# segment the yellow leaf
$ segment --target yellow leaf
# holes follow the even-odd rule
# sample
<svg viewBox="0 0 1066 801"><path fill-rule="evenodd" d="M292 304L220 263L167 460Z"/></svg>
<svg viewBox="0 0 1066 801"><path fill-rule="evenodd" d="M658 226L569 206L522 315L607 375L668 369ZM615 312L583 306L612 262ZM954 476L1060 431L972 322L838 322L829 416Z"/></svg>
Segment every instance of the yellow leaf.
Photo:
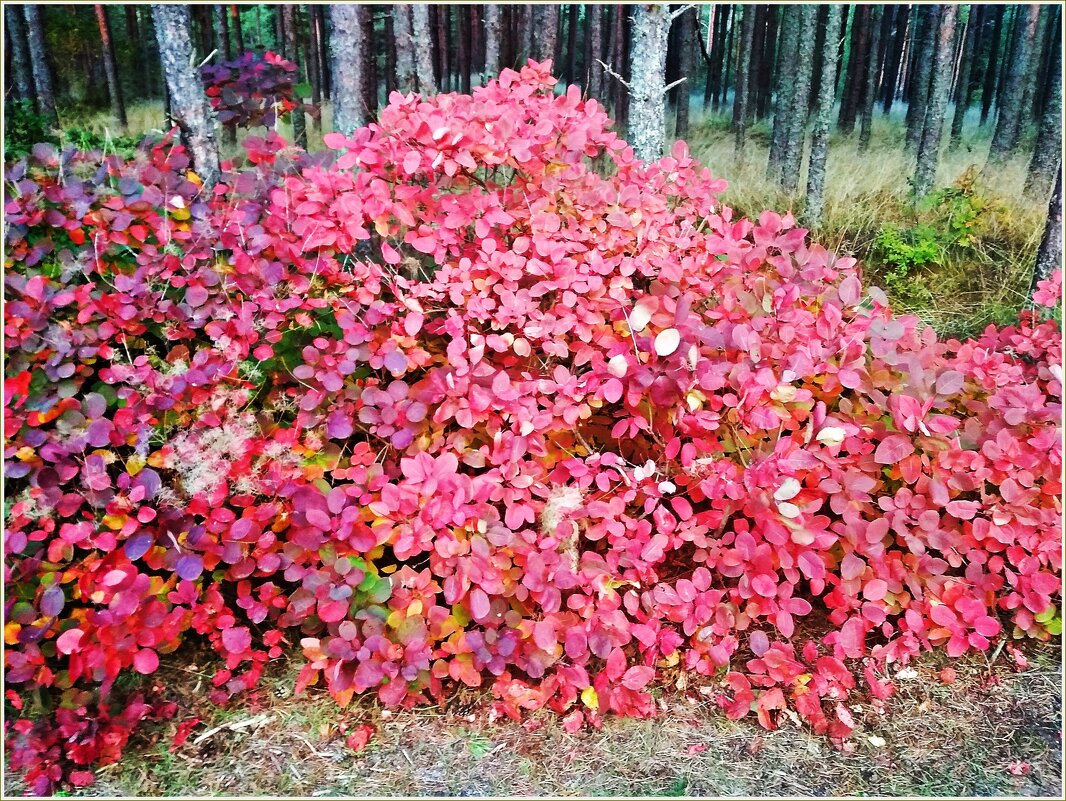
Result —
<svg viewBox="0 0 1066 801"><path fill-rule="evenodd" d="M584 704L591 709L598 710L599 704L597 691L592 687L586 687L581 694L581 699Z"/></svg>
<svg viewBox="0 0 1066 801"><path fill-rule="evenodd" d="M28 446L24 446L15 453L17 458L22 461L30 461L35 457L36 453L34 449Z"/></svg>
<svg viewBox="0 0 1066 801"><path fill-rule="evenodd" d="M103 519L104 525L113 530L120 530L125 524L128 519L128 515L105 515Z"/></svg>
<svg viewBox="0 0 1066 801"><path fill-rule="evenodd" d="M136 476L144 467L146 463L145 457L137 455L133 455L126 460L126 469L130 476Z"/></svg>
<svg viewBox="0 0 1066 801"><path fill-rule="evenodd" d="M21 624L10 622L4 625L4 642L9 645L15 645L18 641L18 635L21 629Z"/></svg>

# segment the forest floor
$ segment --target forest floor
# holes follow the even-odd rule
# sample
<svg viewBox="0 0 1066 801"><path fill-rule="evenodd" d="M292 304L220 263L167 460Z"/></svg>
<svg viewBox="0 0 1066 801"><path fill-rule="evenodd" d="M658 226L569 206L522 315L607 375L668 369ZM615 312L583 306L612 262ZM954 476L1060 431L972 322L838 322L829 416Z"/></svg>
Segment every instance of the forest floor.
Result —
<svg viewBox="0 0 1066 801"><path fill-rule="evenodd" d="M367 699L340 710L322 690L291 697L297 664L277 663L254 693L221 708L210 705L201 689L209 683L212 667L170 658L153 678L182 706L176 720L148 727L131 741L122 762L100 770L96 784L79 792L85 796L573 796L1001 796L1062 797L1062 650L1055 645L1026 646L1030 666L1024 671L1013 670L1005 651L991 665L983 655L952 661L958 678L946 685L940 672L947 663L942 655L927 654L895 677L897 692L882 715L863 705L852 706L859 727L842 751L786 719L778 731L763 731L752 718L730 722L694 680L683 693L673 689L657 694L662 714L653 720L607 719L602 730L566 734L556 716L539 712L523 725L508 721L488 722L488 694L465 690L445 706L390 713ZM346 746L346 735L365 723L376 729L368 745L357 752ZM171 746L178 724L199 717L183 745ZM9 780L5 795L19 792L18 783Z"/></svg>

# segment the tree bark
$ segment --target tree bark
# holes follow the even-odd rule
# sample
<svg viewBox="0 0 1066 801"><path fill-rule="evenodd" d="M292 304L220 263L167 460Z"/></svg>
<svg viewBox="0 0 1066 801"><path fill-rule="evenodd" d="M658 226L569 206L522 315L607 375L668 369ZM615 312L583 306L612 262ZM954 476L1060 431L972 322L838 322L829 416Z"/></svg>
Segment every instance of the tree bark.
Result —
<svg viewBox="0 0 1066 801"><path fill-rule="evenodd" d="M538 61L544 61L553 59L556 49L559 18L559 5L552 3L539 3L533 6L532 36L533 42L531 57ZM553 71L557 72L557 67L553 64Z"/></svg>
<svg viewBox="0 0 1066 801"><path fill-rule="evenodd" d="M764 34L764 43L762 49L757 82L754 88L755 98L755 117L762 120L769 116L772 98L779 14L778 6L768 5L766 9L766 20Z"/></svg>
<svg viewBox="0 0 1066 801"><path fill-rule="evenodd" d="M735 6L724 4L719 4L717 10L719 14L719 20L712 39L711 62L709 66L709 77L713 76L712 108L715 113L719 112L724 98L726 89L723 83L728 46L727 39L735 14Z"/></svg>
<svg viewBox="0 0 1066 801"><path fill-rule="evenodd" d="M23 21L22 15L16 6L6 5L4 9L6 28L11 45L13 78L16 97L21 100L27 101L36 108L33 83L32 70Z"/></svg>
<svg viewBox="0 0 1066 801"><path fill-rule="evenodd" d="M777 182L781 181L781 168L790 122L790 116L794 106L793 99L795 84L791 78L798 59L798 54L801 18L801 7L797 4L782 7L781 38L775 77L775 88L774 119L767 168L767 179ZM827 27L826 49L833 48L832 58L826 53L825 63L832 62L835 68L827 78L832 82L835 95L837 52L837 40L829 40ZM838 17L837 32L839 38L839 21Z"/></svg>
<svg viewBox="0 0 1066 801"><path fill-rule="evenodd" d="M480 76L484 75L484 45L483 26L480 9L481 5L471 5L468 9L468 21L470 32L471 73ZM480 79L479 84L484 83Z"/></svg>
<svg viewBox="0 0 1066 801"><path fill-rule="evenodd" d="M103 4L95 4L94 9L102 46L102 52L108 88L111 115L116 121L120 129L125 130L127 126L126 110L115 55L111 31L106 9Z"/></svg>
<svg viewBox="0 0 1066 801"><path fill-rule="evenodd" d="M396 4L391 6L391 11L393 23L393 45L395 49L395 79L397 90L404 94L418 90L418 81L415 69L415 51L416 47L412 30L412 6L405 4Z"/></svg>
<svg viewBox="0 0 1066 801"><path fill-rule="evenodd" d="M296 10L294 4L284 4L281 9L286 40L286 49L289 54L289 58L299 67L298 31L296 21ZM302 104L304 98L296 97L297 105L291 112L291 119L294 143L299 147L306 149L307 145L306 122Z"/></svg>
<svg viewBox="0 0 1066 801"><path fill-rule="evenodd" d="M735 153L738 160L743 160L746 148L748 119L750 63L754 33L756 10L755 6L749 5L742 9L740 41L737 52L736 71L736 88L733 109L733 126L735 137Z"/></svg>
<svg viewBox="0 0 1066 801"><path fill-rule="evenodd" d="M810 151L805 208L806 225L817 229L823 221L826 168L829 133L831 127L836 85L837 53L836 41L840 38L841 10L840 5L829 5L827 9L825 44L823 69L820 79Z"/></svg>
<svg viewBox="0 0 1066 801"><path fill-rule="evenodd" d="M1050 82L1047 99L1029 166L1024 192L1027 197L1039 199L1046 195L1060 163L1063 145L1062 132L1062 49L1054 46L1051 61L1048 66L1048 75Z"/></svg>
<svg viewBox="0 0 1066 801"><path fill-rule="evenodd" d="M1021 128L1021 108L1024 90L1024 82L1030 58L1030 53L1040 8L1038 4L1031 4L1025 9L1018 8L1020 16L1015 25L1013 51L1011 63L1006 67L1007 74L1001 96L999 113L989 153L989 165L997 165L1006 160L1017 147Z"/></svg>
<svg viewBox="0 0 1066 801"><path fill-rule="evenodd" d="M682 13L677 22L679 33L679 77L683 81L678 87L675 120L675 139L687 139L689 132L689 111L691 92L691 86L695 73L695 65L693 48L695 31L694 23L695 19L695 8L688 8Z"/></svg>
<svg viewBox="0 0 1066 801"><path fill-rule="evenodd" d="M415 72L418 89L423 95L429 95L436 92L432 59L432 50L424 45L431 40L431 31L428 6L424 4L414 4L410 8L411 34L413 38L412 45L415 55Z"/></svg>
<svg viewBox="0 0 1066 801"><path fill-rule="evenodd" d="M725 48L723 52L723 77L721 86L722 96L721 105L725 106L728 100L729 89L733 84L734 46L737 36L738 26L740 22L742 7L738 6L734 9L725 44Z"/></svg>
<svg viewBox="0 0 1066 801"><path fill-rule="evenodd" d="M989 47L986 64L985 78L982 89L982 101L980 125L985 126L988 121L993 104L998 81L998 74L1002 69L1000 62L1000 52L1002 45L1002 28L1006 11L1003 6L990 6L988 10L990 15L992 27L992 33L989 39Z"/></svg>
<svg viewBox="0 0 1066 801"><path fill-rule="evenodd" d="M893 35L890 43L886 50L885 73L883 82L882 103L883 114L889 114L895 100L897 82L900 74L909 19L910 9L909 5L898 5L895 11L895 22Z"/></svg>
<svg viewBox="0 0 1066 801"><path fill-rule="evenodd" d="M1056 57L1061 55L1062 31L1061 33L1062 7L1051 7L1052 18L1046 28L1046 34L1042 49L1043 56L1040 67L1038 81L1038 89L1034 111L1040 117L1044 114L1054 77L1051 73L1051 64Z"/></svg>
<svg viewBox="0 0 1066 801"><path fill-rule="evenodd" d="M455 87L452 80L454 61L451 44L451 8L447 6L441 6L438 10L437 36L441 65L441 77L440 86L442 91L452 91Z"/></svg>
<svg viewBox="0 0 1066 801"><path fill-rule="evenodd" d="M170 113L174 122L178 126L192 162L193 169L203 181L204 188L209 190L217 182L220 172L218 151L213 121L199 75L193 62L193 47L191 35L191 22L188 6L175 4L152 4L152 16L170 100Z"/></svg>
<svg viewBox="0 0 1066 801"><path fill-rule="evenodd" d="M971 102L971 78L973 62L975 57L975 47L977 32L981 23L982 7L975 5L970 5L970 12L971 16L968 21L959 72L955 106L950 135L949 149L956 150L960 145L965 116Z"/></svg>
<svg viewBox="0 0 1066 801"><path fill-rule="evenodd" d="M586 49L586 95L599 101L605 105L604 96L604 75L601 61L606 58L603 48L603 5L585 5L589 45Z"/></svg>
<svg viewBox="0 0 1066 801"><path fill-rule="evenodd" d="M637 158L645 162L650 162L662 157L665 132L665 68L668 32L670 27L670 10L666 4L642 4L633 7L633 16L629 118L629 141Z"/></svg>
<svg viewBox="0 0 1066 801"><path fill-rule="evenodd" d="M933 4L919 7L919 29L916 44L916 54L912 88L907 115L906 149L913 153L917 151L921 143L926 114L926 107L932 70L931 67L936 44L940 7Z"/></svg>
<svg viewBox="0 0 1066 801"><path fill-rule="evenodd" d="M579 22L580 8L578 4L572 3L568 5L567 24L566 65L565 72L567 85L578 83L577 68L577 34Z"/></svg>
<svg viewBox="0 0 1066 801"><path fill-rule="evenodd" d="M29 49L31 67L34 81L37 112L43 116L51 127L58 128L59 124L51 73L47 59L43 29L40 16L40 7L35 5L23 5L23 10L26 33Z"/></svg>
<svg viewBox="0 0 1066 801"><path fill-rule="evenodd" d="M817 7L809 4L801 5L800 30L796 64L793 78L795 84L782 164L782 188L790 195L796 192L799 185L806 130L809 117L809 105L810 85L813 63L814 30L817 17Z"/></svg>
<svg viewBox="0 0 1066 801"><path fill-rule="evenodd" d="M225 5L220 4L216 4L212 7L214 19L215 48L218 52L216 56L216 62L231 60L232 56L229 42L227 16Z"/></svg>
<svg viewBox="0 0 1066 801"><path fill-rule="evenodd" d="M955 39L955 27L959 6L947 4L940 9L935 51L932 55L933 66L923 130L917 157L917 165L914 183L915 194L920 197L929 193L935 183L944 119L949 98Z"/></svg>
<svg viewBox="0 0 1066 801"><path fill-rule="evenodd" d="M459 91L465 94L469 94L471 90L471 32L469 8L460 6L456 8L456 29L458 73Z"/></svg>
<svg viewBox="0 0 1066 801"><path fill-rule="evenodd" d="M872 7L868 6L856 7L851 39L851 49L844 92L838 119L838 127L843 134L849 135L853 132L859 108L863 98L864 80L870 48L871 17Z"/></svg>
<svg viewBox="0 0 1066 801"><path fill-rule="evenodd" d="M333 127L342 134L349 135L356 129L366 124L367 118L365 106L365 62L364 19L369 10L363 5L337 3L327 6L331 27L329 38L333 78Z"/></svg>
<svg viewBox="0 0 1066 801"><path fill-rule="evenodd" d="M1038 282L1050 279L1056 269L1061 269L1063 265L1062 239L1063 235L1062 196L1062 167L1060 162L1056 170L1054 190L1049 201L1047 221L1035 264L1029 295L1031 299Z"/></svg>
<svg viewBox="0 0 1066 801"><path fill-rule="evenodd" d="M1030 123L1037 119L1034 113L1035 98L1039 88L1040 70L1043 59L1043 51L1042 46L1046 37L1046 32L1058 7L1042 6L1039 11L1033 39L1030 44L1029 55L1023 80L1023 86L1022 103L1019 117L1020 121L1019 136L1023 136Z"/></svg>
<svg viewBox="0 0 1066 801"><path fill-rule="evenodd" d="M484 9L485 70L485 79L490 80L498 76L501 69L501 24L502 8L496 4L485 4Z"/></svg>
<svg viewBox="0 0 1066 801"><path fill-rule="evenodd" d="M236 52L237 57L244 52L245 48L239 8L237 3L229 4L230 23L230 27L233 33Z"/></svg>
<svg viewBox="0 0 1066 801"><path fill-rule="evenodd" d="M876 101L880 67L879 54L881 49L882 17L884 6L871 6L870 11L871 17L869 26L872 39L868 51L868 55L864 76L865 88L863 93L859 143L859 151L864 152L868 149L872 134L873 107Z"/></svg>

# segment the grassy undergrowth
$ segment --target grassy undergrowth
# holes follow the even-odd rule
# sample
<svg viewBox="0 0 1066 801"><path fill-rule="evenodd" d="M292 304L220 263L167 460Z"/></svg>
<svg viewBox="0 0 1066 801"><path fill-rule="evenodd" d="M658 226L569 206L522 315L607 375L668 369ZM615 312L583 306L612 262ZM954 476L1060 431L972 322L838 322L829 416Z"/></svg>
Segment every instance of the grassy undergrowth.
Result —
<svg viewBox="0 0 1066 801"><path fill-rule="evenodd" d="M945 214L916 210L908 180L914 171L912 159L904 150L902 112L888 117L875 114L870 149L859 151L857 130L851 137L832 136L828 150L825 220L814 232L814 239L837 251L858 258L872 281L887 291L896 309L915 314L946 336L966 336L977 332L990 323L1002 324L1013 320L1027 299L1031 274L1046 215L1046 204L1025 199L1022 192L1027 168L1026 152L993 171L983 171L991 134L991 126L981 129L972 121L959 149L942 151L936 186L943 188L962 185L979 210L968 246L947 248L936 263L912 267L902 276L877 241L886 228L909 230L929 221L939 238L951 236ZM754 127L743 159L738 159L727 117L707 116L694 124L688 140L695 156L731 184L723 200L741 215L757 214L761 209L794 210L802 221L802 201L784 194L766 175L770 129L764 122Z"/></svg>
<svg viewBox="0 0 1066 801"><path fill-rule="evenodd" d="M683 693L673 688L659 695L660 715L654 720L607 719L603 730L567 735L556 717L539 713L524 725L489 721L487 696L466 690L445 709L430 707L391 713L364 699L341 711L326 694L313 688L298 698L290 695L298 664L276 663L258 691L224 708L210 706L202 690L210 684L211 668L193 657L170 658L153 679L182 704L178 719L138 734L121 763L101 769L97 784L82 792L97 796L504 796L905 796L1061 796L1061 649L1035 645L1029 649L1030 668L1015 673L1004 651L991 665L984 655L952 661L958 677L944 684L945 657L930 653L895 678L898 691L883 714L868 706L852 707L860 726L843 751L786 719L780 729L768 733L751 720L729 722L712 701L713 691L690 680ZM376 727L372 741L356 754L345 743L347 734L363 723ZM171 747L181 721L199 718L183 745ZM6 793L17 794L19 784L10 777Z"/></svg>

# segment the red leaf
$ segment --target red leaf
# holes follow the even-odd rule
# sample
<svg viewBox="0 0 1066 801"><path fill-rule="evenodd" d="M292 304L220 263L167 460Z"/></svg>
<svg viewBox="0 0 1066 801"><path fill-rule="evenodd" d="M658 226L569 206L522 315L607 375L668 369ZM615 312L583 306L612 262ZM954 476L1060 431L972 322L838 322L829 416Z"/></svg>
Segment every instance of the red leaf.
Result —
<svg viewBox="0 0 1066 801"><path fill-rule="evenodd" d="M874 454L874 460L879 464L889 465L897 463L910 454L914 453L915 449L911 439L901 434L892 434L880 442Z"/></svg>

